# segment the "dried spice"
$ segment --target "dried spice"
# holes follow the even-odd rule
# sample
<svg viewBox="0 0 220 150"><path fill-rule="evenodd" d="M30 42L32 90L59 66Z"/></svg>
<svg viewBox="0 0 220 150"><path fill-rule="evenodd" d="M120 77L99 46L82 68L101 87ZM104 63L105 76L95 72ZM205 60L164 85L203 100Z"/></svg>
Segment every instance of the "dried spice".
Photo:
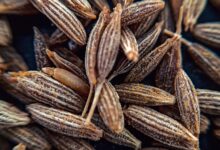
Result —
<svg viewBox="0 0 220 150"><path fill-rule="evenodd" d="M48 41L49 45L52 45L61 44L67 41L68 41L68 37L63 33L65 32L60 31L62 30L56 29L52 34L49 39Z"/></svg>
<svg viewBox="0 0 220 150"><path fill-rule="evenodd" d="M5 46L7 46L11 44L12 42L12 35L9 23L8 21L5 17L1 17L0 20L0 45ZM0 8L1 10L1 5Z"/></svg>
<svg viewBox="0 0 220 150"><path fill-rule="evenodd" d="M26 146L23 144L21 143L19 144L14 147L13 146L13 150L26 150Z"/></svg>
<svg viewBox="0 0 220 150"><path fill-rule="evenodd" d="M141 84L130 83L128 84L123 84L117 85L115 86L116 90L119 95L120 99L121 102L131 104L141 105L152 106L167 105L171 105L175 104L175 97L172 95L158 88Z"/></svg>
<svg viewBox="0 0 220 150"><path fill-rule="evenodd" d="M81 117L62 110L56 109L38 104L32 104L27 106L27 109L29 113L31 113L32 118L38 123L43 126L55 132L74 137L79 138L87 138L93 140L99 140L102 136L102 130L97 127L93 124L91 123L87 123L89 124L85 125L85 121L86 120Z"/></svg>

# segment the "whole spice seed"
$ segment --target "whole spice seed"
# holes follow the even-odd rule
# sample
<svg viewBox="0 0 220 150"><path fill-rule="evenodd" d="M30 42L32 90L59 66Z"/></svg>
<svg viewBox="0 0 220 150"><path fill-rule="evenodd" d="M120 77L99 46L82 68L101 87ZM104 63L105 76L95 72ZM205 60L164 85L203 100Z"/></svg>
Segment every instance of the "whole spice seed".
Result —
<svg viewBox="0 0 220 150"><path fill-rule="evenodd" d="M103 85L102 90L100 94L99 101L97 104L97 107L99 111L99 113L102 119L105 124L111 131L116 133L120 133L123 131L124 127L124 118L123 113L120 102L119 101L119 97L115 89L111 83L109 82L105 82Z"/></svg>
<svg viewBox="0 0 220 150"><path fill-rule="evenodd" d="M123 131L118 134L114 132L113 132L107 127L105 125L101 119L97 114L94 114L93 119L92 117L92 122L93 122L102 129L103 129L103 138L108 141L115 144L120 145L121 145L132 148L136 150L141 148L141 141L139 140L126 129L124 127Z"/></svg>
<svg viewBox="0 0 220 150"><path fill-rule="evenodd" d="M213 115L220 115L220 92L216 91L209 90L203 89L197 89L197 93L199 101L200 108L203 113L205 113Z"/></svg>
<svg viewBox="0 0 220 150"><path fill-rule="evenodd" d="M30 118L29 118L27 113L23 112L11 104L7 102L0 100L0 129L12 127L17 126L26 125L30 123Z"/></svg>
<svg viewBox="0 0 220 150"><path fill-rule="evenodd" d="M17 143L21 143L25 144L28 149L35 150L40 150L38 149L45 150L50 150L51 148L50 144L49 144L41 133L42 132L38 127L34 126L28 126L26 127L15 127L2 130L0 130L0 135L1 135L10 140Z"/></svg>
<svg viewBox="0 0 220 150"><path fill-rule="evenodd" d="M65 5L58 0L46 0L48 1L42 0L30 0L30 1L37 9L48 17L60 30L64 32L67 36L78 44L81 45L85 45L86 41L86 34L85 30L83 26L80 22L76 17L72 11L68 9Z"/></svg>
<svg viewBox="0 0 220 150"><path fill-rule="evenodd" d="M133 3L127 7L123 9L122 16L122 21L121 21L123 26L130 25L139 22L148 17L157 13L163 9L165 5L165 3L161 0L147 0L142 1Z"/></svg>
<svg viewBox="0 0 220 150"><path fill-rule="evenodd" d="M110 7L107 1L108 0L89 0L91 3L92 4L98 9L101 11L105 8L108 8L106 9L110 10Z"/></svg>
<svg viewBox="0 0 220 150"><path fill-rule="evenodd" d="M115 86L116 90L119 95L120 99L121 102L131 104L141 105L152 106L167 105L171 105L175 104L175 97L172 95L158 88L141 84L130 83L128 84L123 84L117 85Z"/></svg>
<svg viewBox="0 0 220 150"><path fill-rule="evenodd" d="M13 146L13 150L26 150L26 145L25 145L21 143L19 144L14 147Z"/></svg>
<svg viewBox="0 0 220 150"><path fill-rule="evenodd" d="M127 109L123 111L125 115L127 123L142 133L154 139L155 140L167 145L177 148L182 149L195 149L197 146L198 139L191 134L187 129L175 120L154 110L150 108L144 107L135 106L131 106Z"/></svg>
<svg viewBox="0 0 220 150"><path fill-rule="evenodd" d="M58 150L94 150L94 148L87 142L81 139L79 139L63 135L59 134L49 131L46 132L46 133L50 140L50 141L54 147Z"/></svg>
<svg viewBox="0 0 220 150"><path fill-rule="evenodd" d="M216 22L214 23L207 23L197 24L194 30L193 29L193 34L197 39L201 41L201 42L216 48L220 48L220 23Z"/></svg>
<svg viewBox="0 0 220 150"><path fill-rule="evenodd" d="M12 79L13 79L17 82L16 85L18 88L22 89L25 94L30 97L34 99L35 101L47 104L55 107L73 112L79 113L82 111L84 104L84 100L75 92L74 91L55 80L43 73L35 71L31 71L27 72L10 73Z"/></svg>
<svg viewBox="0 0 220 150"><path fill-rule="evenodd" d="M199 104L196 91L192 82L186 73L181 69L180 68L176 75L175 80L175 86L174 84L175 90L175 94L178 106L180 113L181 119L186 127L192 133L193 133L197 138L200 133L200 113Z"/></svg>
<svg viewBox="0 0 220 150"><path fill-rule="evenodd" d="M149 74L155 69L162 59L163 57L166 53L178 39L180 37L176 36L175 37L168 39L162 44L156 48L139 61L138 62L134 67L128 74L125 79L125 82L139 82L141 81Z"/></svg>
<svg viewBox="0 0 220 150"><path fill-rule="evenodd" d="M27 109L29 113L31 113L32 118L38 123L43 126L55 132L66 135L78 138L86 138L97 141L98 139L99 141L102 136L102 130L97 127L93 124L89 123L85 125L86 120L81 117L62 110L52 108L48 107L38 104L32 104L27 106Z"/></svg>
<svg viewBox="0 0 220 150"><path fill-rule="evenodd" d="M1 17L0 20L0 45L7 46L11 44L12 40L12 35L10 27L8 20L4 17Z"/></svg>

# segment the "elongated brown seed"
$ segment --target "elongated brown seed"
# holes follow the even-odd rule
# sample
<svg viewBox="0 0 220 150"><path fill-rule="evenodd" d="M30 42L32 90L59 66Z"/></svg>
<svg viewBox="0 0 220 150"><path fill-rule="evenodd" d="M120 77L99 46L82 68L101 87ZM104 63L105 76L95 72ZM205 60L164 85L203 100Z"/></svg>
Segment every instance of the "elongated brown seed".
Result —
<svg viewBox="0 0 220 150"><path fill-rule="evenodd" d="M87 138L93 140L99 140L102 136L102 130L97 127L93 124L91 123L87 123L89 124L85 125L85 121L86 120L81 117L62 110L52 108L48 107L38 104L32 104L27 106L27 109L29 113L31 113L32 118L38 123L43 126L55 132L74 137L79 138Z"/></svg>
<svg viewBox="0 0 220 150"><path fill-rule="evenodd" d="M216 82L214 83L220 84L220 59L216 54L212 52L207 48L199 44L195 43L194 43L188 49L191 56L194 61L204 72L205 73L214 81Z"/></svg>
<svg viewBox="0 0 220 150"><path fill-rule="evenodd" d="M0 130L0 135L1 135L10 140L17 143L22 143L26 145L28 149L35 150L40 150L38 149L46 150L50 150L51 148L50 144L49 144L45 138L46 137L42 135L42 131L36 126L29 126L25 127L15 127L2 130Z"/></svg>
<svg viewBox="0 0 220 150"><path fill-rule="evenodd" d="M165 4L162 0L143 0L145 1L136 2L123 9L122 16L122 22L123 26L129 25L132 24L139 22L148 17L157 13L164 8Z"/></svg>
<svg viewBox="0 0 220 150"><path fill-rule="evenodd" d="M17 108L13 105L5 101L0 100L0 129L5 128L7 128L17 126L26 125L30 123L30 118L29 118L27 113L23 112Z"/></svg>
<svg viewBox="0 0 220 150"><path fill-rule="evenodd" d="M58 28L62 31L71 39L80 45L84 45L86 42L86 34L85 30L83 26L80 22L76 17L72 11L68 9L65 5L58 0L46 0L48 1L42 0L30 0L30 1L37 9L48 17Z"/></svg>
<svg viewBox="0 0 220 150"><path fill-rule="evenodd" d="M144 107L135 106L131 106L127 109L123 111L125 115L127 123L142 133L154 139L155 140L167 145L177 148L182 149L195 149L197 146L198 139L191 134L187 129L175 120L154 110L150 108Z"/></svg>
<svg viewBox="0 0 220 150"><path fill-rule="evenodd" d="M130 83L128 84L124 83L124 84L117 85L115 86L116 90L119 95L120 99L121 102L131 104L141 105L152 106L167 105L171 105L175 104L175 97L172 95L158 88L141 84Z"/></svg>
<svg viewBox="0 0 220 150"><path fill-rule="evenodd" d="M179 69L175 78L175 86L174 84L175 90L175 94L177 101L178 106L180 113L181 119L188 130L189 129L196 137L199 135L200 131L200 113L199 104L196 91L192 82L186 73L181 69Z"/></svg>
<svg viewBox="0 0 220 150"><path fill-rule="evenodd" d="M139 61L138 62L128 74L125 79L125 82L139 82L141 81L155 69L162 59L163 57L173 44L177 41L179 37L177 36L169 39L168 39L162 44L156 48Z"/></svg>
<svg viewBox="0 0 220 150"><path fill-rule="evenodd" d="M105 82L102 89L97 106L100 115L102 119L105 124L112 132L119 133L123 131L124 127L124 118L123 113L120 102L119 101L119 97L115 89L111 83L109 82Z"/></svg>
<svg viewBox="0 0 220 150"><path fill-rule="evenodd" d="M197 93L199 101L200 108L203 113L205 113L213 115L220 115L220 92L211 90L201 89L197 89Z"/></svg>

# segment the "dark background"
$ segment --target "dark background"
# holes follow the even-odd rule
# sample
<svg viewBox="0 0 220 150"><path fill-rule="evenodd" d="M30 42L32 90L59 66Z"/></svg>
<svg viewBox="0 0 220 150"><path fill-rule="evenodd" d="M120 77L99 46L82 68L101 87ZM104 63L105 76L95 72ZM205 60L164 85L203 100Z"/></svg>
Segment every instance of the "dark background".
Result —
<svg viewBox="0 0 220 150"><path fill-rule="evenodd" d="M25 61L28 65L30 70L35 70L36 68L34 53L33 46L33 29L32 31L33 25L37 27L44 33L50 34L54 31L55 27L46 17L40 14L32 16L22 16L12 15L8 16L9 21L12 29L13 35L13 47L15 47L18 53L22 55ZM209 89L216 90L220 91L220 87L211 80L196 66L188 55L188 53L183 46L182 52L183 56L183 65L184 69L190 77L195 85L196 88L204 88ZM212 134L212 125L207 135L200 135L200 146L202 150L216 150L220 149L220 141L214 138ZM208 3L206 8L199 20L200 23L207 22L215 22L220 21L220 11L219 11L213 7ZM111 150L115 149L120 150L127 150L128 148L120 146L114 145L103 140L94 144L97 150ZM141 139L142 143L142 147L147 146L152 140L148 138L140 133L135 131L132 129L132 133L139 139ZM18 103L20 102L14 101L12 97L0 90L0 99L14 102ZM154 85L154 72L144 81L144 83ZM191 41L195 41L189 33L184 33L184 37L185 37ZM220 56L220 50L216 49L210 49L215 53ZM83 54L85 50L81 49L77 53ZM0 149L1 150L1 144Z"/></svg>

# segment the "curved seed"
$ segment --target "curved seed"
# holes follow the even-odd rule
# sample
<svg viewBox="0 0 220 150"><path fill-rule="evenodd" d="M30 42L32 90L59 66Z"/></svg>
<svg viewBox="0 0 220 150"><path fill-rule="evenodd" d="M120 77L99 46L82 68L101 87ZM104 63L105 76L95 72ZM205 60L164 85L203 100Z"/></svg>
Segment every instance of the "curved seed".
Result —
<svg viewBox="0 0 220 150"><path fill-rule="evenodd" d="M175 82L174 84L175 90L175 94L178 106L180 113L181 119L186 127L188 128L197 138L200 133L200 113L199 104L196 91L192 82L186 73L181 69L179 69L175 78Z"/></svg>
<svg viewBox="0 0 220 150"><path fill-rule="evenodd" d="M27 110L31 115L34 120L41 125L55 132L66 135L78 138L86 138L97 141L98 139L99 141L102 136L102 130L97 127L93 124L89 123L85 125L85 121L86 120L81 117L62 110L56 109L38 104L32 104L27 106Z"/></svg>
<svg viewBox="0 0 220 150"><path fill-rule="evenodd" d="M115 87L118 94L120 98L120 101L124 103L140 105L152 106L167 105L171 105L175 104L175 97L172 95L162 90L155 87L139 84L132 83L130 84L124 84L116 85Z"/></svg>
<svg viewBox="0 0 220 150"><path fill-rule="evenodd" d="M5 128L17 126L26 125L30 123L30 118L29 118L27 113L23 112L11 104L7 102L0 100L0 129Z"/></svg>
<svg viewBox="0 0 220 150"><path fill-rule="evenodd" d="M208 49L199 44L195 43L194 43L188 49L191 56L194 61L204 72L205 73L214 81L216 82L214 83L220 84L220 58Z"/></svg>
<svg viewBox="0 0 220 150"><path fill-rule="evenodd" d="M34 126L28 126L26 127L15 127L2 130L0 130L0 135L1 135L10 140L17 143L23 143L28 149L35 150L50 150L51 148L50 144L46 141L45 137L42 132L38 127Z"/></svg>
<svg viewBox="0 0 220 150"><path fill-rule="evenodd" d="M167 145L177 148L188 150L191 149L191 150L195 149L196 146L197 148L198 139L191 134L187 129L178 122L175 120L152 109L147 107L131 106L123 112L125 115L127 123L142 133L154 139L155 140Z"/></svg>
<svg viewBox="0 0 220 150"><path fill-rule="evenodd" d="M7 46L11 44L12 42L12 34L8 20L4 17L1 17L0 20L0 45Z"/></svg>
<svg viewBox="0 0 220 150"><path fill-rule="evenodd" d="M58 0L46 0L48 1L42 0L30 0L30 1L39 11L47 16L58 28L62 31L71 39L80 45L85 45L86 41L86 33L84 28L80 21L78 20L72 11L68 9L65 5Z"/></svg>
<svg viewBox="0 0 220 150"><path fill-rule="evenodd" d="M143 0L145 1L136 2L123 9L121 23L122 21L122 25L125 26L139 22L148 17L157 13L163 9L166 3L161 0Z"/></svg>

